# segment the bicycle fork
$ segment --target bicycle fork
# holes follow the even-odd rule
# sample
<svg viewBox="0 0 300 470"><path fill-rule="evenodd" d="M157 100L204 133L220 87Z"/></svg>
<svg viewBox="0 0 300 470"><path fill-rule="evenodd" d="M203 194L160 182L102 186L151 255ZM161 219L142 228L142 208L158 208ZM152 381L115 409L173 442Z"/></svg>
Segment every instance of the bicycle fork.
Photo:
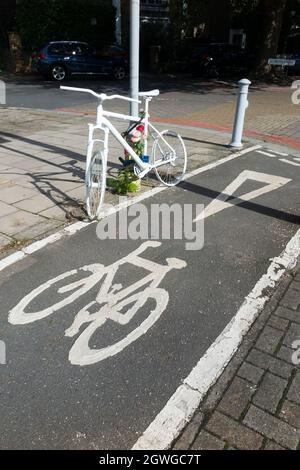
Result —
<svg viewBox="0 0 300 470"><path fill-rule="evenodd" d="M100 125L88 124L88 136L87 153L85 179L87 185L88 183L88 178L90 167L92 163L92 159L94 152L94 146L101 143L100 151L103 168L104 175L106 175L107 162L108 156L108 147L109 129ZM95 129L98 129L104 132L104 139L93 139Z"/></svg>

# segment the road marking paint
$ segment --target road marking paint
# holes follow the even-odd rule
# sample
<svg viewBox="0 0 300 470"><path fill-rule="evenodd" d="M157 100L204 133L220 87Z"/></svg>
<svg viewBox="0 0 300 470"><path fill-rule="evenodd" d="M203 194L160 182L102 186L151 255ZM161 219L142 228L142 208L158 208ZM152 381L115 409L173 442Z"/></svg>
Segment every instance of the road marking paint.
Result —
<svg viewBox="0 0 300 470"><path fill-rule="evenodd" d="M79 221L65 227L64 231L71 235L75 234L76 232L82 229L87 227L90 223L91 222L85 221L87 222L81 221Z"/></svg>
<svg viewBox="0 0 300 470"><path fill-rule="evenodd" d="M286 159L280 159L280 161L287 163L293 166L300 166L300 163L293 162Z"/></svg>
<svg viewBox="0 0 300 470"><path fill-rule="evenodd" d="M34 242L23 249L23 250L8 256L0 260L0 272L25 257L43 248L48 244L52 243L66 236L70 236L82 229L96 222L76 222L53 234L41 240ZM199 168L190 172L185 175L184 180L214 168L241 156L261 148L261 145L256 145L234 153L228 156ZM154 188L138 196L134 197L129 201L117 205L104 215L107 216L117 212L126 207L128 207L153 196L169 188L165 186Z"/></svg>
<svg viewBox="0 0 300 470"><path fill-rule="evenodd" d="M234 205L238 205L241 201L249 201L261 195L279 188L291 181L291 179L269 174L267 174L249 170L244 170L224 190L220 195L209 204L205 208L194 220L194 222L204 219ZM267 183L267 185L232 199L229 202L228 200L241 185L248 180L252 180L264 183Z"/></svg>
<svg viewBox="0 0 300 470"><path fill-rule="evenodd" d="M236 314L215 341L209 348L166 404L165 406L133 446L132 450L161 450L169 448L193 415L211 386L215 383L238 348L244 336L249 330L254 321L272 294L264 293L274 288L284 273L295 266L300 253L300 228L289 242L283 252L272 260L267 272L262 276L248 295Z"/></svg>
<svg viewBox="0 0 300 470"><path fill-rule="evenodd" d="M270 153L265 151L259 150L257 150L256 153L260 153L261 154L269 157L276 158L276 155Z"/></svg>
<svg viewBox="0 0 300 470"><path fill-rule="evenodd" d="M45 247L46 245L54 243L62 238L66 236L75 234L75 233L83 228L87 227L91 222L84 222L80 221L72 224L57 232L52 234L45 238L32 243L26 247L21 250L27 255L29 255Z"/></svg>
<svg viewBox="0 0 300 470"><path fill-rule="evenodd" d="M72 337L80 333L70 349L69 360L73 365L85 366L99 362L109 357L116 355L141 336L145 334L160 317L167 307L169 300L169 295L168 291L159 287L160 283L169 272L174 269L179 270L187 266L186 262L177 258L167 258L165 264L161 264L151 261L140 256L148 247L156 248L161 246L161 242L153 241L146 241L126 256L107 266L98 263L71 270L50 279L34 289L19 301L17 305L9 311L8 322L14 325L23 325L43 319L71 304L101 282L98 293L92 302L90 302L77 313L72 324L65 332L65 336ZM146 303L150 299L155 301L155 308L148 304L148 314L144 320L122 339L99 349L93 348L89 345L90 340L94 333L105 324L108 319L122 326L127 325ZM79 272L90 272L89 276L66 285L56 290L58 294L71 292L71 294L42 310L26 312L26 307L32 303L41 294L62 280L73 276ZM131 264L150 272L141 279L126 287L121 284L114 284L114 280L120 266L126 264ZM98 310L91 313L90 308L98 305ZM83 324L88 324L84 330L80 331ZM144 290L139 290L145 286Z"/></svg>
<svg viewBox="0 0 300 470"><path fill-rule="evenodd" d="M37 241L24 248L23 249L24 254L28 255L33 253L41 249L45 246L49 244L51 244L57 241L63 237L63 230L59 232L55 233L43 239Z"/></svg>
<svg viewBox="0 0 300 470"><path fill-rule="evenodd" d="M186 174L183 179L184 180L188 179L203 172L205 172L211 169L213 169L222 164L235 159L246 154L254 151L262 147L260 146L262 145L256 145L240 151L232 154L217 161L211 163L199 168L192 171ZM165 189L167 188L162 188Z"/></svg>
<svg viewBox="0 0 300 470"><path fill-rule="evenodd" d="M273 150L272 150L274 154L275 152L276 155L283 156L290 156L288 155L290 154L281 152Z"/></svg>
<svg viewBox="0 0 300 470"><path fill-rule="evenodd" d="M22 251L18 251L4 258L0 261L0 271L11 265L24 258L27 255Z"/></svg>

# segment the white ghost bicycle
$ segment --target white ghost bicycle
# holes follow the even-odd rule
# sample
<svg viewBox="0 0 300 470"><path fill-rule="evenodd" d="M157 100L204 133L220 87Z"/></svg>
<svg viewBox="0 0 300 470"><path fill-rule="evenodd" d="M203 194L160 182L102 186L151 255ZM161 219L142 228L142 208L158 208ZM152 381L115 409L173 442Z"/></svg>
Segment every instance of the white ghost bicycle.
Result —
<svg viewBox="0 0 300 470"><path fill-rule="evenodd" d="M160 247L161 243L157 241L147 241L128 255L108 266L100 264L91 264L78 269L68 271L47 281L36 288L22 299L9 313L9 323L16 325L25 325L43 319L63 309L87 293L102 281L94 300L90 302L77 313L72 324L65 332L65 336L73 337L79 334L69 353L69 359L72 364L84 366L101 361L118 353L148 331L151 326L157 321L167 306L169 299L168 290L158 287L168 272L186 267L186 262L176 258L166 258L166 264L160 264L139 256L148 248ZM92 335L109 320L122 327L126 327L134 317L134 316L142 310L142 320L140 324L133 323L134 329L112 344L97 349L92 347ZM128 263L149 272L144 277L125 287L121 284L113 283L121 266ZM46 297L52 304L40 310L31 310ZM82 325L88 325L82 332ZM65 285L66 280L71 283ZM54 297L55 301L51 302ZM76 279L79 275L80 279Z"/></svg>
<svg viewBox="0 0 300 470"><path fill-rule="evenodd" d="M61 86L62 90L88 93L96 97L98 101L96 123L89 125L85 181L86 185L86 205L88 216L92 219L99 217L104 199L106 184L109 133L111 133L133 159L135 163L135 172L140 179L153 170L161 183L168 186L175 186L181 181L186 171L187 161L187 154L183 140L179 134L168 130L158 131L149 120L149 104L152 98L159 95L159 90L138 93L145 101L144 117L142 119L132 116L103 110L103 103L107 100L117 99L141 103L141 101L118 95L109 96L103 93L99 94L90 89ZM145 141L144 146L144 155L148 156L148 137L154 138L150 161L147 162L140 158L108 118L114 118L144 124ZM98 129L104 132L103 139L94 139L94 132Z"/></svg>

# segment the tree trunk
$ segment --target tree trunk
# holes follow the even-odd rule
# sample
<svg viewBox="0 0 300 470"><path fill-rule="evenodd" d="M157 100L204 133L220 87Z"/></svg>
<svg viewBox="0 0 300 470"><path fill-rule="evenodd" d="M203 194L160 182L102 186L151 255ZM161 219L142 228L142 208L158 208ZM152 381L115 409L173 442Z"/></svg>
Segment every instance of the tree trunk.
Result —
<svg viewBox="0 0 300 470"><path fill-rule="evenodd" d="M2 44L6 47L8 47L8 31L9 31L13 28L15 19L16 9L16 0L1 0L0 31L0 36Z"/></svg>
<svg viewBox="0 0 300 470"><path fill-rule="evenodd" d="M260 5L260 11L261 29L261 34L258 34L259 47L257 65L257 72L264 75L270 73L270 67L268 64L268 58L276 57L279 41L284 11L287 4L287 0L261 0Z"/></svg>

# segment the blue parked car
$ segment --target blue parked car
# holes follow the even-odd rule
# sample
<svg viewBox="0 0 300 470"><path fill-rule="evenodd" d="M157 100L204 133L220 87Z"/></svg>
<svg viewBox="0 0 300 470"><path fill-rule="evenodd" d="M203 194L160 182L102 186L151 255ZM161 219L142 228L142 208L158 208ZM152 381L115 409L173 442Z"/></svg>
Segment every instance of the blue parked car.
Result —
<svg viewBox="0 0 300 470"><path fill-rule="evenodd" d="M128 71L128 64L127 60L121 57L115 57L98 54L95 49L85 42L71 41L56 41L48 43L35 53L32 58L33 70L48 78L58 81L62 81L74 75L109 75L117 80L121 80L125 78Z"/></svg>

